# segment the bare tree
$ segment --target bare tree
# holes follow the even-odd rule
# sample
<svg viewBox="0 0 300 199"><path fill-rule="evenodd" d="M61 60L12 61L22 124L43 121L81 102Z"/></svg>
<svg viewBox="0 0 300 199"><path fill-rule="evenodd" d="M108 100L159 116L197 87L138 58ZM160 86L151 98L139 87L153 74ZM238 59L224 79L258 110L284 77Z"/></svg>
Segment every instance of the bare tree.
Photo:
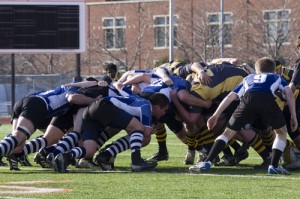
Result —
<svg viewBox="0 0 300 199"><path fill-rule="evenodd" d="M284 49L285 44L293 43L292 38L295 38L295 34L296 32L295 27L297 27L295 18L299 18L300 1L293 1L293 13L290 13L288 8L292 1L288 0L283 0L281 5L279 5L274 9L270 10L270 6L265 1L261 0L259 2L262 7L257 7L249 1L247 6L248 12L248 25L251 29L250 33L252 36L247 38L252 47L250 52L254 55L259 56L269 56L275 59L280 59L289 62L292 56L294 56L294 51L292 47L289 51L285 50ZM267 10L263 13L262 10Z"/></svg>
<svg viewBox="0 0 300 199"><path fill-rule="evenodd" d="M147 45L143 45L143 41L145 37L146 32L152 23L150 15L147 6L143 3L139 3L134 5L129 12L138 13L136 17L135 24L131 24L126 25L127 28L130 25L130 30L126 29L123 33L125 37L121 37L116 33L112 34L109 39L113 40L115 42L114 44L117 50L111 50L110 46L107 45L105 38L105 32L102 38L99 30L92 31L90 34L90 39L89 52L91 59L89 64L94 65L103 66L103 60L117 62L122 66L125 66L129 70L136 66L141 67L150 63L145 63L148 59L146 58L150 55L148 53L150 49ZM120 11L122 7L119 5L114 5L110 13L107 14L107 16L112 16L113 19L119 19L113 16L120 16ZM131 30L130 34L130 38L134 39L126 39L126 32ZM136 31L132 31L133 28Z"/></svg>

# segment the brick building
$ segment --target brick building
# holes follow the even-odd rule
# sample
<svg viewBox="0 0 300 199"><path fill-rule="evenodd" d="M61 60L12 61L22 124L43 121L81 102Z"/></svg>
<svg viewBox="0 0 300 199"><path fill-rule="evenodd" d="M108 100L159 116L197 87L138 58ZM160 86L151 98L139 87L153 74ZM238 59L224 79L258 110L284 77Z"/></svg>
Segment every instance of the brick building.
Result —
<svg viewBox="0 0 300 199"><path fill-rule="evenodd" d="M224 12L223 37L220 37L221 23L220 0L173 0L174 10L174 23L175 37L174 58L189 61L209 61L220 56L220 38L223 38L224 49L223 53L224 57L239 57L243 62L253 63L258 57L267 56L282 60L286 65L292 66L297 55L294 43L299 33L299 17L300 1L296 0L224 0ZM169 0L64 0L63 2L86 2L86 51L80 55L81 65L81 74L85 76L94 75L98 76L104 73L104 65L109 62L115 62L123 68L132 69L144 69L153 68L156 63L168 61L169 49L168 45L169 17ZM74 76L77 57L72 54L57 54L51 55L47 54L16 54L16 73L23 74L60 73L69 74ZM1 66L0 73L9 75L10 69L9 61L10 57L6 55L0 58ZM41 0L26 0L26 2L45 2ZM58 0L49 0L46 2L62 2ZM15 2L24 0L11 0Z"/></svg>
<svg viewBox="0 0 300 199"><path fill-rule="evenodd" d="M133 68L138 69L153 68L156 62L168 59L169 51L168 42L169 0L158 0L124 1L86 0L88 17L88 50L83 56L82 74L97 74L103 71L102 65L108 62L116 62L122 65L126 65L129 69ZM292 65L297 55L294 44L299 32L299 17L300 1L294 0L289 1L281 0L224 0L224 20L223 27L224 57L237 57L246 62L253 63L258 57L269 56L279 59L287 65ZM174 59L194 61L204 60L208 61L220 56L220 39L221 17L220 0L174 0L174 12L175 36Z"/></svg>

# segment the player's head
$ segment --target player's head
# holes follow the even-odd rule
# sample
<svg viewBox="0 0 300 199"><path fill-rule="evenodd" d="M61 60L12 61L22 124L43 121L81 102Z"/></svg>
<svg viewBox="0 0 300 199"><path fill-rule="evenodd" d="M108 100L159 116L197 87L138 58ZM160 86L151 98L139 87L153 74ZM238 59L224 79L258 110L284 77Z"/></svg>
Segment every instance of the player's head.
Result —
<svg viewBox="0 0 300 199"><path fill-rule="evenodd" d="M268 57L263 57L259 59L258 59L255 64L255 69L257 74L264 73L274 73L275 71L275 65L276 65L273 59L272 59Z"/></svg>
<svg viewBox="0 0 300 199"><path fill-rule="evenodd" d="M160 93L153 93L149 98L149 100L152 106L152 110L153 116L157 119L158 119L163 115L164 115L168 108L170 103L169 99L164 94Z"/></svg>
<svg viewBox="0 0 300 199"><path fill-rule="evenodd" d="M115 64L111 63L106 66L106 71L109 77L110 76L113 80L115 78L117 71L117 66Z"/></svg>

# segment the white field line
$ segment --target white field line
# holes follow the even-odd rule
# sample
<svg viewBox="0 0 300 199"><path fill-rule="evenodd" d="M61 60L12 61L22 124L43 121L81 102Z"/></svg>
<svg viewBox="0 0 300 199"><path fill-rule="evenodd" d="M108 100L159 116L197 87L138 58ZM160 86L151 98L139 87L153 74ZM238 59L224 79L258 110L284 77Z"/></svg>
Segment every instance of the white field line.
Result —
<svg viewBox="0 0 300 199"><path fill-rule="evenodd" d="M266 179L287 180L291 180L300 181L300 178L286 177L283 176L285 175L275 175L263 176L247 175L229 174L206 174L202 173L198 174L185 173L186 175L195 175L204 176L219 177L223 177L240 178L244 178L261 179ZM180 173L180 174L184 174L184 173ZM175 172L174 174L176 174Z"/></svg>
<svg viewBox="0 0 300 199"><path fill-rule="evenodd" d="M4 196L0 196L0 199L38 199L36 198L30 198L18 197L14 197Z"/></svg>
<svg viewBox="0 0 300 199"><path fill-rule="evenodd" d="M196 177L197 176L201 177L201 176L220 177L242 178L257 179L261 179L280 180L278 179L285 180L289 180L300 181L300 178L286 177L283 175L266 175L262 176L250 175L228 174L214 174L208 173L210 174L202 173L197 174L185 172L172 172L172 175L192 175ZM85 171L88 173L133 173L129 170L125 171L125 170L103 171L101 170L82 170ZM147 173L152 174L161 174L161 172L152 171L148 171ZM35 170L32 168L26 168L26 170ZM0 183L1 184L14 184L12 183ZM59 191L57 190L49 190L52 191ZM20 182L18 183L22 184L24 183ZM39 182L37 181L32 181L35 182ZM35 184L33 183L28 183L31 184ZM1 186L0 186L1 189L3 187ZM290 176L292 175L287 175ZM1 194L1 190L0 192ZM0 198L1 199L1 195Z"/></svg>

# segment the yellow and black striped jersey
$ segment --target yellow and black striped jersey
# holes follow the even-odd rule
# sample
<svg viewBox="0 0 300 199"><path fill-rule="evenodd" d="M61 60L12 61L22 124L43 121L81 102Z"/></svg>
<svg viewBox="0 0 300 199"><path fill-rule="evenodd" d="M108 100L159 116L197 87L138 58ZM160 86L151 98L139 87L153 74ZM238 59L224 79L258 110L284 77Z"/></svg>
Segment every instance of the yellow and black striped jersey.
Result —
<svg viewBox="0 0 300 199"><path fill-rule="evenodd" d="M210 66L205 70L207 74L211 77L211 81L209 85L204 85L200 83L198 78L192 78L191 84L192 84L191 91L191 92L195 93L203 99L206 100L212 100L217 101L221 100L240 83L242 82L243 78L247 76L248 72L244 69L243 68L235 67L234 65L228 64L220 64L216 65L212 65ZM190 75L187 79L188 81L191 80L191 76Z"/></svg>
<svg viewBox="0 0 300 199"><path fill-rule="evenodd" d="M165 70L165 72L169 75L175 75L181 77L185 79L188 75L192 74L193 72L191 68L192 64L191 63L181 62L172 61L172 62L164 64L160 66L159 67ZM205 69L200 65L200 68L201 66L203 70Z"/></svg>
<svg viewBox="0 0 300 199"><path fill-rule="evenodd" d="M282 67L281 70L281 75L289 84L291 80L294 72L294 70L290 68L286 67Z"/></svg>

